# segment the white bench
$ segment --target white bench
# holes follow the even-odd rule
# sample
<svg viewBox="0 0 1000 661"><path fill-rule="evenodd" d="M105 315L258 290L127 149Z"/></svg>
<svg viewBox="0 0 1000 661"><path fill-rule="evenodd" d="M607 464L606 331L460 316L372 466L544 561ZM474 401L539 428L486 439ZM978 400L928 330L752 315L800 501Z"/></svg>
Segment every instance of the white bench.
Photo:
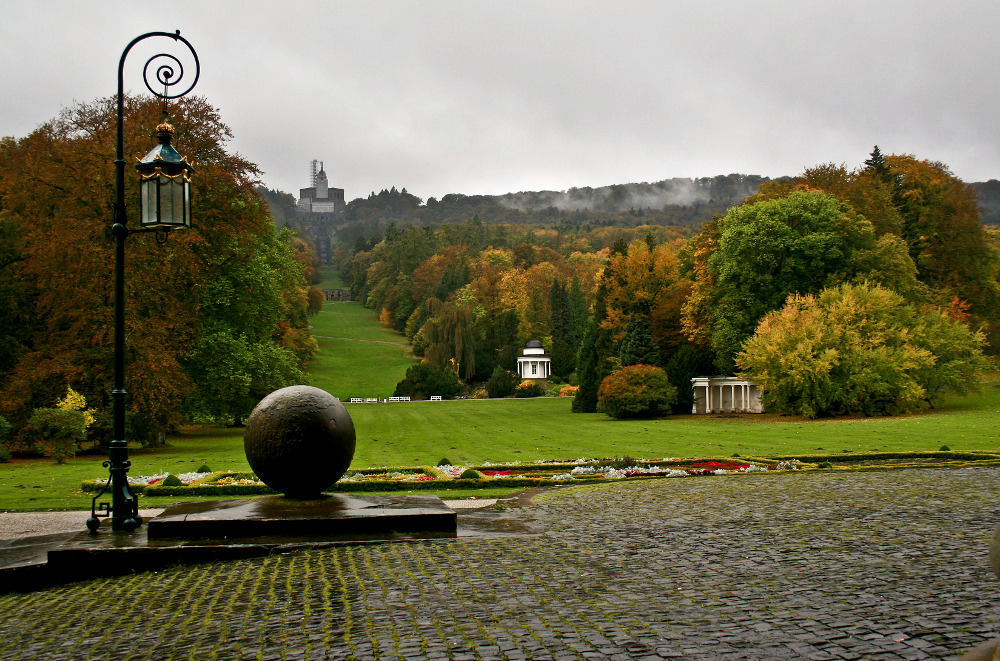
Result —
<svg viewBox="0 0 1000 661"><path fill-rule="evenodd" d="M351 397L350 399L350 403L364 403L364 399L359 397Z"/></svg>
<svg viewBox="0 0 1000 661"><path fill-rule="evenodd" d="M431 396L430 399L430 401L442 401L442 396Z"/></svg>

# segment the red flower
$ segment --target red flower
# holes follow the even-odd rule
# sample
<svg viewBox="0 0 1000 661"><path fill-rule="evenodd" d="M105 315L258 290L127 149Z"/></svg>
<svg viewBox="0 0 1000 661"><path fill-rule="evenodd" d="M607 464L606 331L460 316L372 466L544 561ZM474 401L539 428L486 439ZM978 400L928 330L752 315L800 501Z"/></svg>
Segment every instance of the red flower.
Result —
<svg viewBox="0 0 1000 661"><path fill-rule="evenodd" d="M697 462L691 464L691 468L702 468L714 470L722 469L727 470L737 470L749 468L749 464L740 464L736 462L725 462L709 461L707 462Z"/></svg>

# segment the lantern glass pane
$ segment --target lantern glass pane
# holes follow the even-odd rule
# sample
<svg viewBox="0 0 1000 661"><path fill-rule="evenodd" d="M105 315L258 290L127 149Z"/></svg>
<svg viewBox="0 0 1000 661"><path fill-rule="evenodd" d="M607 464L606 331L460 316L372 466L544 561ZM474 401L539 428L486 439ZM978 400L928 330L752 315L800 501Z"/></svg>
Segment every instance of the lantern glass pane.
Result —
<svg viewBox="0 0 1000 661"><path fill-rule="evenodd" d="M190 181L185 180L183 185L184 193L184 223L186 227L191 228L191 194Z"/></svg>
<svg viewBox="0 0 1000 661"><path fill-rule="evenodd" d="M140 214L142 225L156 224L157 212L156 179L142 179L140 182L140 205L141 209Z"/></svg>
<svg viewBox="0 0 1000 661"><path fill-rule="evenodd" d="M182 221L182 218L178 218L179 196L180 198L178 187L174 179L167 177L161 177L160 186L160 224L172 225Z"/></svg>

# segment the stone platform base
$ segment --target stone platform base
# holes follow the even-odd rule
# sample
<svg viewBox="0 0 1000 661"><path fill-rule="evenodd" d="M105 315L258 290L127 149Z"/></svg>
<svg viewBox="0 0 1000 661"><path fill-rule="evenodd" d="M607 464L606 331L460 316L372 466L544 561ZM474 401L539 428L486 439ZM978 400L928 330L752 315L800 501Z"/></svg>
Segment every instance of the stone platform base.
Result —
<svg viewBox="0 0 1000 661"><path fill-rule="evenodd" d="M309 537L362 539L372 536L403 534L455 535L457 528L456 513L435 496L417 495L382 497L339 494L326 494L317 499L301 500L278 496L266 496L249 499L174 503L147 523L148 540L202 539L229 540L251 538L258 542L269 539Z"/></svg>

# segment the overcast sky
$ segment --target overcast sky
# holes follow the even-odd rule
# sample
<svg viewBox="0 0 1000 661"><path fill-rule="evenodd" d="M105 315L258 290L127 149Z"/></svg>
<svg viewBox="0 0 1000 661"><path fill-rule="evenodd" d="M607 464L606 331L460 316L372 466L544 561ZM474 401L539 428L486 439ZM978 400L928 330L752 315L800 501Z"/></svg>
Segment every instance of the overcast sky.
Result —
<svg viewBox="0 0 1000 661"><path fill-rule="evenodd" d="M145 32L179 30L197 49L203 70L195 92L216 106L235 135L229 147L262 167L266 185L296 194L308 184L309 160L323 160L332 186L344 188L348 200L395 185L423 198L451 193L492 194L737 173L782 176L828 161L858 167L876 143L884 153L907 153L944 163L965 182L1000 178L1000 1L765 0L736 2L710 0L473 2L464 1L270 2L239 1L93 2L0 0L0 135L24 136L75 102L115 94L118 59L129 40ZM139 92L144 59L132 54L125 88Z"/></svg>

